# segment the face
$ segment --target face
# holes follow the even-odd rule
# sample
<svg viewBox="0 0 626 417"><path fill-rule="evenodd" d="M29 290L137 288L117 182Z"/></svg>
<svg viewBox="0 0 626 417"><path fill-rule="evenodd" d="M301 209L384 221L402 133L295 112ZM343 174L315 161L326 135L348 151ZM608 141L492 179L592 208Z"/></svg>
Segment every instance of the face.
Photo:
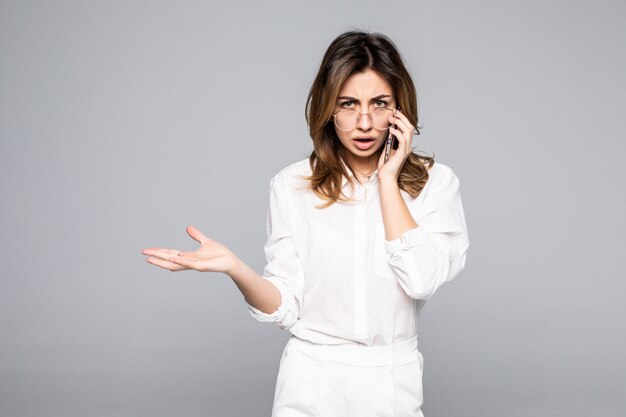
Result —
<svg viewBox="0 0 626 417"><path fill-rule="evenodd" d="M343 109L352 109L358 111L361 115L355 128L349 131L341 130L334 125L336 133L344 147L348 150L352 162L358 166L371 167L377 159L378 151L383 145L389 134L388 130L378 130L373 127L372 120L369 116L362 114L374 111L377 107L395 108L396 104L393 95L393 90L390 84L373 70L368 69L363 72L353 73L346 80L340 90L333 114ZM374 140L366 143L359 143L356 138L370 138Z"/></svg>

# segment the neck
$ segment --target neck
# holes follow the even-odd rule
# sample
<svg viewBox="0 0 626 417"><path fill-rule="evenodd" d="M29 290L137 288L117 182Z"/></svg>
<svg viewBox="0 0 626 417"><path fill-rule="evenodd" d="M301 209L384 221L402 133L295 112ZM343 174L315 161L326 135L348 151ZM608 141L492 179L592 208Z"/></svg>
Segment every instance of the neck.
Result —
<svg viewBox="0 0 626 417"><path fill-rule="evenodd" d="M358 173L362 175L368 176L375 171L377 164L377 160L373 156L369 158L362 158L356 159L354 158L350 160L350 162L354 170Z"/></svg>

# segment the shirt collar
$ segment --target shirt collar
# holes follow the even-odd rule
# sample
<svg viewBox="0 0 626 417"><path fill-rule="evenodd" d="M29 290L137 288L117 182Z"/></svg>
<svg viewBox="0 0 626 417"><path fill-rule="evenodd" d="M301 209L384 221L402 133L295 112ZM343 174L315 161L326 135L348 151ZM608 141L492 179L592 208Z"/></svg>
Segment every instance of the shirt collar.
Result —
<svg viewBox="0 0 626 417"><path fill-rule="evenodd" d="M348 174L348 178L344 175L342 175L342 183L341 187L343 188L348 181L348 179L354 176L354 175L348 167L344 160L340 157L340 160L344 168ZM372 181L378 174L378 169L376 168L372 174L371 177L370 181Z"/></svg>

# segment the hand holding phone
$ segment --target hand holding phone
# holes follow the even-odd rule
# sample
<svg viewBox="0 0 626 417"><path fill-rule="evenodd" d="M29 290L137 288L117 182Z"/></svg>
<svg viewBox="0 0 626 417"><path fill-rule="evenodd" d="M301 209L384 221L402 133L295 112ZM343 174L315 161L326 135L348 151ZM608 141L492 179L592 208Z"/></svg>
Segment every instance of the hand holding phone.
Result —
<svg viewBox="0 0 626 417"><path fill-rule="evenodd" d="M390 132L385 146L385 152L384 163L386 163L388 159L390 152L391 148L392 148L397 151L399 144L399 142L395 136ZM396 114L399 109L400 111L400 106L398 106L394 111L394 115ZM397 129L397 125L395 124L392 126Z"/></svg>

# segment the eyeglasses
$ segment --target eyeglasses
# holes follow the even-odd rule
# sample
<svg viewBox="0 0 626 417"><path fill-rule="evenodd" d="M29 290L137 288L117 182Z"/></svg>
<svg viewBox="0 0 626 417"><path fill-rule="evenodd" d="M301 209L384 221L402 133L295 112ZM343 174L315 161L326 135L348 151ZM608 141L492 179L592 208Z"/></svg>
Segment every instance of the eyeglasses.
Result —
<svg viewBox="0 0 626 417"><path fill-rule="evenodd" d="M355 129L362 115L366 115L370 117L371 122L374 129L383 131L388 129L390 125L388 119L389 115L393 114L395 110L385 107L379 107L368 113L360 113L353 109L343 109L333 114L334 124L339 130L348 131Z"/></svg>

